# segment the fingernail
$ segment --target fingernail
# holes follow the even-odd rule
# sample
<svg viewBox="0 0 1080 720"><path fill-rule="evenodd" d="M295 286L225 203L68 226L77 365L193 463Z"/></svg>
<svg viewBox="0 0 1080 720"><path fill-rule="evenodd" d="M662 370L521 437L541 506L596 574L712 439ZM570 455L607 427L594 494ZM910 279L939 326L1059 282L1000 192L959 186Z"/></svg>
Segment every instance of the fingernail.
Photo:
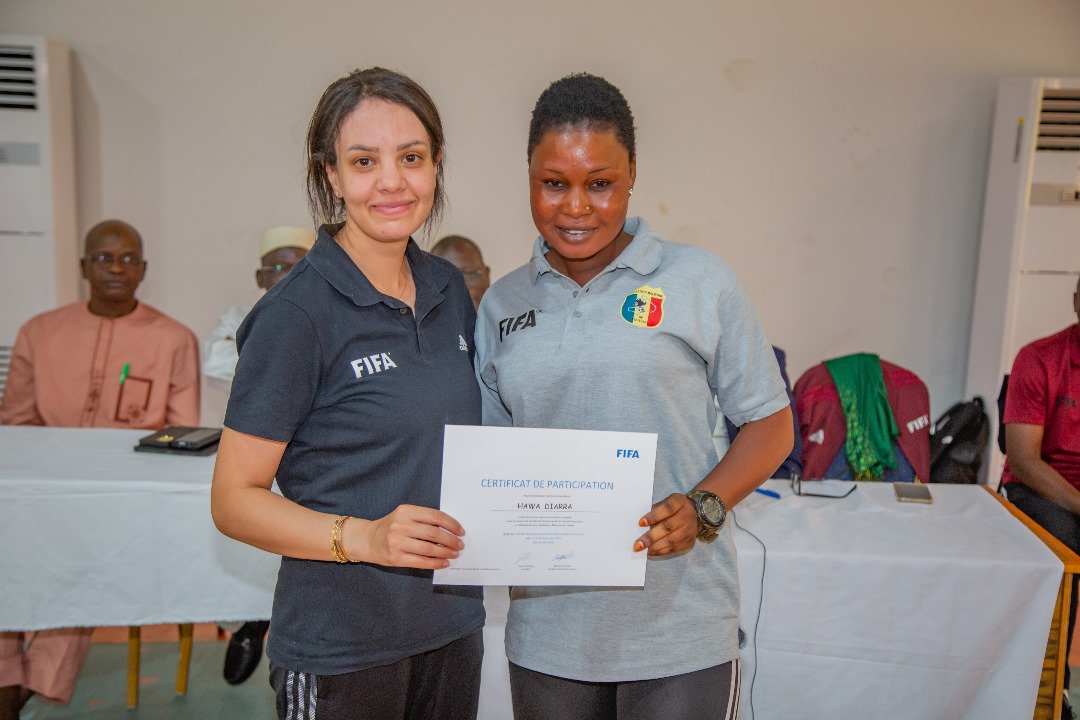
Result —
<svg viewBox="0 0 1080 720"><path fill-rule="evenodd" d="M457 558L459 555L460 554L459 551L452 551L452 556L453 558Z"/></svg>
<svg viewBox="0 0 1080 720"><path fill-rule="evenodd" d="M644 549L644 544L640 541L636 541L634 545L634 552L639 552Z"/></svg>
<svg viewBox="0 0 1080 720"><path fill-rule="evenodd" d="M642 527L648 527L648 524L645 518L641 518L639 521L639 526Z"/></svg>

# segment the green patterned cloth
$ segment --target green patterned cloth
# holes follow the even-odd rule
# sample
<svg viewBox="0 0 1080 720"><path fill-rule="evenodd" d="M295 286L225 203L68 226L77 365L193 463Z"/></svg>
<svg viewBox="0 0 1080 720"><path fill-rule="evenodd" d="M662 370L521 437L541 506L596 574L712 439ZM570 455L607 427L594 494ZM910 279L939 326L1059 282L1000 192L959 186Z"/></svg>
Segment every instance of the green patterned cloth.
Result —
<svg viewBox="0 0 1080 720"><path fill-rule="evenodd" d="M839 396L846 423L845 453L856 480L877 480L882 478L886 470L896 467L897 462L894 443L900 432L888 401L879 356L867 353L860 353L829 360L825 364L832 377Z"/></svg>

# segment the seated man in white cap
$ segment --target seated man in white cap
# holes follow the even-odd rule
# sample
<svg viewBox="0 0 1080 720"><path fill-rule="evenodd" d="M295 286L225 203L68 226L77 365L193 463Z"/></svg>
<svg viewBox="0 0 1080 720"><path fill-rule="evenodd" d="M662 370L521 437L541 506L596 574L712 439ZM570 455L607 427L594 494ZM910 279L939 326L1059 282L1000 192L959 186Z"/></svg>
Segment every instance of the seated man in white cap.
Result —
<svg viewBox="0 0 1080 720"><path fill-rule="evenodd" d="M314 232L297 227L283 226L269 229L264 233L261 249L260 266L255 273L256 284L264 291L268 290L286 275L299 260L303 258L314 243ZM237 329L250 310L249 306L233 305L220 317L219 325L206 345L202 371L205 376L231 384L233 378L238 357L235 336Z"/></svg>
<svg viewBox="0 0 1080 720"><path fill-rule="evenodd" d="M303 258L314 243L314 232L297 227L284 227L269 228L264 235L261 247L260 266L255 273L256 284L264 291L268 290L284 277L299 260ZM232 306L220 317L219 325L204 348L203 374L227 394L227 388L231 385L238 357L235 334L251 307ZM226 652L223 677L231 684L240 684L250 677L261 659L263 643L269 624L268 620L245 622L237 628L232 626L234 632ZM224 417L223 408L220 417Z"/></svg>

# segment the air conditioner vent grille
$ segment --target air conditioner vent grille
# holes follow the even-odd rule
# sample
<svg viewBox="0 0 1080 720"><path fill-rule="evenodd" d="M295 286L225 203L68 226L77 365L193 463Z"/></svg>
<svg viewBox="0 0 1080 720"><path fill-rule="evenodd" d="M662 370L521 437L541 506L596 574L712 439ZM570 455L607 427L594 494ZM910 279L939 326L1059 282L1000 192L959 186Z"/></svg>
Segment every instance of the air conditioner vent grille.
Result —
<svg viewBox="0 0 1080 720"><path fill-rule="evenodd" d="M3 396L9 371L11 359L13 352L13 346L0 346L0 397Z"/></svg>
<svg viewBox="0 0 1080 720"><path fill-rule="evenodd" d="M1080 151L1080 88L1058 88L1054 89L1044 89L1041 107L1037 150L1063 150Z"/></svg>
<svg viewBox="0 0 1080 720"><path fill-rule="evenodd" d="M0 109L29 110L37 110L36 66L33 47L0 44Z"/></svg>

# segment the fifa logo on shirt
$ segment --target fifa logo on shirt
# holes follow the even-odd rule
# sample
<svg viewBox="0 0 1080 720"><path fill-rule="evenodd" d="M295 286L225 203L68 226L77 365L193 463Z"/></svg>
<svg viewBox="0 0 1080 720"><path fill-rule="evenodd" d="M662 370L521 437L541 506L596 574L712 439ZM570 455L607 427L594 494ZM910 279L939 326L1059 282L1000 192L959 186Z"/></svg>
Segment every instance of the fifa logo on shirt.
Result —
<svg viewBox="0 0 1080 720"><path fill-rule="evenodd" d="M356 359L351 361L351 365L355 374L358 379L364 376L365 372L369 375L375 374L391 368L396 368L397 366L393 361L388 354L384 352Z"/></svg>
<svg viewBox="0 0 1080 720"><path fill-rule="evenodd" d="M511 333L521 329L536 326L536 321L535 310L530 310L516 317L505 318L499 321L500 338L500 342Z"/></svg>
<svg viewBox="0 0 1080 720"><path fill-rule="evenodd" d="M905 424L909 433L914 433L929 425L930 421L928 416L925 414Z"/></svg>

